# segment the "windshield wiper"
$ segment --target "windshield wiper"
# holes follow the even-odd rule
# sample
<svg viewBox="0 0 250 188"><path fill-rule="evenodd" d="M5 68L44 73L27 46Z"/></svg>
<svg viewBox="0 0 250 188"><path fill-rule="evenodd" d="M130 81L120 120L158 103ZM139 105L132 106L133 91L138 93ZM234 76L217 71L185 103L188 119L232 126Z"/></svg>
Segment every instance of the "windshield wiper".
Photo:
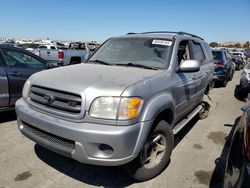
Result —
<svg viewBox="0 0 250 188"><path fill-rule="evenodd" d="M107 65L111 65L111 64L101 60L95 59L97 60L89 60L89 62L96 62L100 64Z"/></svg>
<svg viewBox="0 0 250 188"><path fill-rule="evenodd" d="M131 63L123 64L115 64L113 65L124 66L130 66L142 68L147 69L158 70L159 68L148 66L140 64L133 63L129 62Z"/></svg>

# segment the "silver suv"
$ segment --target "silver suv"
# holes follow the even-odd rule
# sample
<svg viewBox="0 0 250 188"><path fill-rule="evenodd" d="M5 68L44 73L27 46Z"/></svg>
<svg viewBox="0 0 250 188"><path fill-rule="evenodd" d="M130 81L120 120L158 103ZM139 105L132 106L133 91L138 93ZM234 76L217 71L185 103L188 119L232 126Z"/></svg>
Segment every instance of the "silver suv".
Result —
<svg viewBox="0 0 250 188"><path fill-rule="evenodd" d="M145 33L130 33L123 36L110 38L83 64L59 68L40 72L31 76L23 88L23 97L15 103L18 120L18 128L23 134L40 145L53 151L72 158L83 163L107 166L123 165L127 173L136 180L143 181L153 178L163 171L169 161L174 145L174 135L195 115L203 110L201 105L204 94L208 93L213 75L213 58L207 43L200 37L185 32L149 32Z"/></svg>

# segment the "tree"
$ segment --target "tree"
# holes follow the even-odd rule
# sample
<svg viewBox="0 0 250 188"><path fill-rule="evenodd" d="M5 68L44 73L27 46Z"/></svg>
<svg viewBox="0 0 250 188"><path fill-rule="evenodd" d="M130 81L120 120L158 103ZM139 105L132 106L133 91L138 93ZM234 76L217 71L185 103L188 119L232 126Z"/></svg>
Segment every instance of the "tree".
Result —
<svg viewBox="0 0 250 188"><path fill-rule="evenodd" d="M241 44L239 43L237 43L233 45L237 48L241 48Z"/></svg>
<svg viewBox="0 0 250 188"><path fill-rule="evenodd" d="M218 43L216 42L211 42L209 45L209 46L215 48L213 47L218 47Z"/></svg>
<svg viewBox="0 0 250 188"><path fill-rule="evenodd" d="M243 48L250 48L250 42L248 40L245 44L244 42Z"/></svg>

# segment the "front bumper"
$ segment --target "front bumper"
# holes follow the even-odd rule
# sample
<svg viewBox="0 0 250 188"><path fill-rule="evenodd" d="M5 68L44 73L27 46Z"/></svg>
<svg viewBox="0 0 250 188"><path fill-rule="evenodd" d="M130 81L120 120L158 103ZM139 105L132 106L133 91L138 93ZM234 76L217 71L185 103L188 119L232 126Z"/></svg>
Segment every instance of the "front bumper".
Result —
<svg viewBox="0 0 250 188"><path fill-rule="evenodd" d="M72 122L47 115L32 109L23 99L19 99L16 103L16 110L18 121L18 128L25 136L48 149L74 159L82 163L106 166L115 166L127 163L133 160L139 153L146 139L151 127L152 121L142 122L128 126L114 126L81 122Z"/></svg>

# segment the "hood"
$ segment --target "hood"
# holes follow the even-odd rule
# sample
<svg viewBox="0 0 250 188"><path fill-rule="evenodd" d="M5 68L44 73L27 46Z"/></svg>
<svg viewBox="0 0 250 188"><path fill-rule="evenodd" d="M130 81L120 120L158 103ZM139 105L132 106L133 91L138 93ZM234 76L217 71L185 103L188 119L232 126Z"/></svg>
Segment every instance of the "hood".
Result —
<svg viewBox="0 0 250 188"><path fill-rule="evenodd" d="M31 84L59 90L66 91L74 93L79 94L85 93L85 95L104 96L120 96L125 89L130 86L137 82L160 73L163 71L161 70L152 70L139 68L135 67L113 66L104 65L96 64L80 64L64 67L56 68L39 72L31 76L30 80Z"/></svg>

